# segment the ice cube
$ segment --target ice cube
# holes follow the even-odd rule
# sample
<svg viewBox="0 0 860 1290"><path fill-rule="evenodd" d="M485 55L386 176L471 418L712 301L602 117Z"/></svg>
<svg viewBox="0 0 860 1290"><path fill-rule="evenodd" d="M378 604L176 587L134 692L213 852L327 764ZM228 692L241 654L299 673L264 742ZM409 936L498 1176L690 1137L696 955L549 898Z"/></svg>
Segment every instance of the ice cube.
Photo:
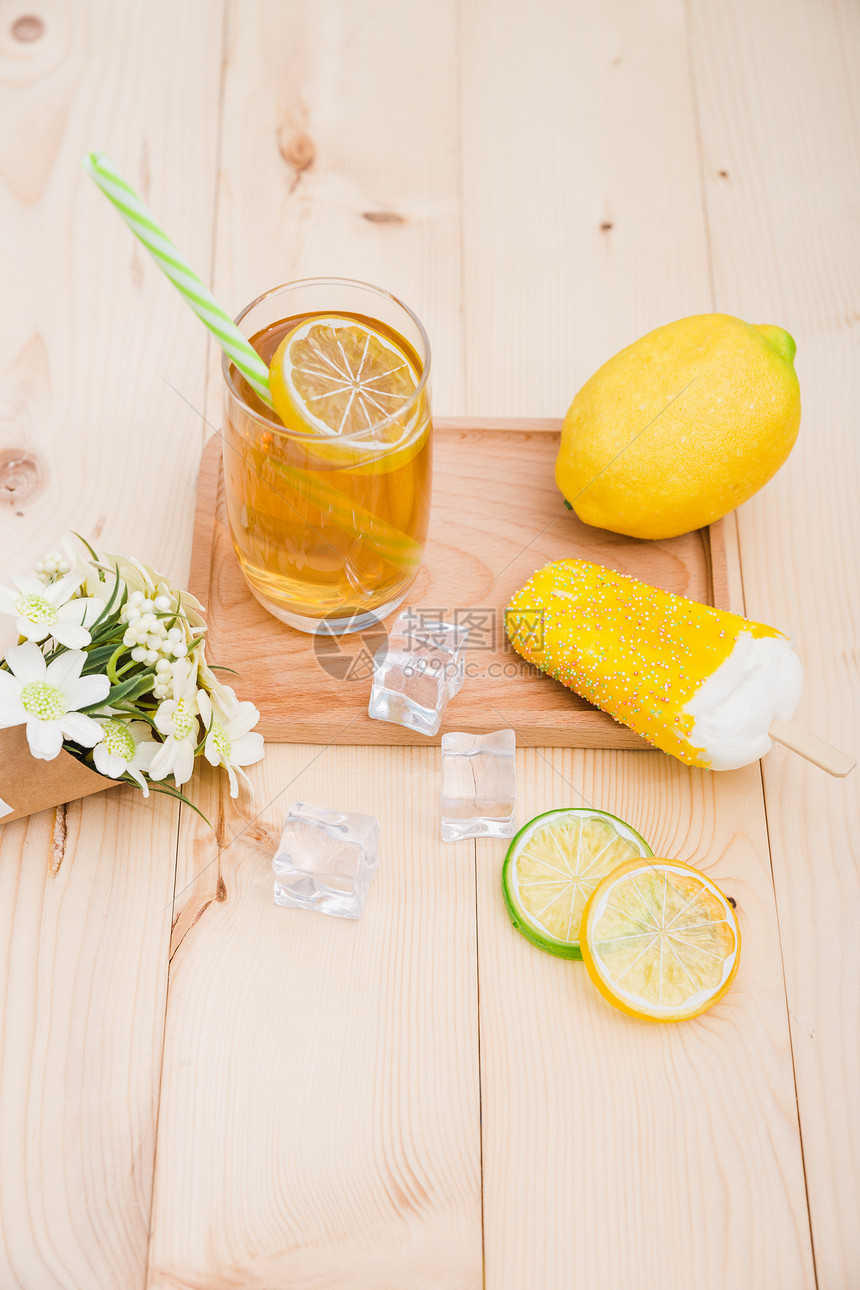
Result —
<svg viewBox="0 0 860 1290"><path fill-rule="evenodd" d="M358 918L361 914L373 874L378 864L378 821L372 816L347 812L296 802L290 806L273 864L275 879L274 898L277 905L311 909L341 917Z"/></svg>
<svg viewBox="0 0 860 1290"><path fill-rule="evenodd" d="M442 737L441 831L444 842L483 836L511 838L515 831L516 778L515 748L516 742L514 729L504 729L485 734L447 733Z"/></svg>
<svg viewBox="0 0 860 1290"><path fill-rule="evenodd" d="M395 723L429 736L437 734L447 704L463 687L465 672L463 650L469 630L443 621L430 621L411 610L398 615L386 642L378 649L374 658L374 674L368 711L371 718Z"/></svg>

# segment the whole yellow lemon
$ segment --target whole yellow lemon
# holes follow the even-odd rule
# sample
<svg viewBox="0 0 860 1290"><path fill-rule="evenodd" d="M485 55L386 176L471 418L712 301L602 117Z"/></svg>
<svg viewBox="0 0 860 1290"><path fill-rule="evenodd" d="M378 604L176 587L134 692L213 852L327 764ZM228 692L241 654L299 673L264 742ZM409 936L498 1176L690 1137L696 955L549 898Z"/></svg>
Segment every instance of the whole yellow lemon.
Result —
<svg viewBox="0 0 860 1290"><path fill-rule="evenodd" d="M800 391L793 363L796 347L791 335L777 326L749 324L729 315L711 314L688 317L652 331L610 359L582 387L565 415L555 475L557 484L577 514L585 523L640 538L666 538L706 526L746 500L769 480L786 459L796 439L800 421Z"/></svg>

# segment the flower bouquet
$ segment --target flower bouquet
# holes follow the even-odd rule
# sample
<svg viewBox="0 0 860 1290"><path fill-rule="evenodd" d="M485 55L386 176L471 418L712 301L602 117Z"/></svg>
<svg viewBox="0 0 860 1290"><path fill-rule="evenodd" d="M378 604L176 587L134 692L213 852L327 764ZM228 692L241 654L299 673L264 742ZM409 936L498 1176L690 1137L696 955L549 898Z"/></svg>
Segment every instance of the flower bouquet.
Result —
<svg viewBox="0 0 860 1290"><path fill-rule="evenodd" d="M98 555L82 538L80 550L68 540L36 563L34 576L13 578L14 588L0 586L0 613L15 617L20 642L7 650L0 664L0 824L123 782L135 783L147 797L151 790L165 792L193 806L179 789L191 778L197 755L226 770L232 796L238 796L240 776L248 783L244 768L263 757L263 737L252 730L260 716L252 702L240 702L205 660L206 627L200 602L150 567L129 556Z"/></svg>

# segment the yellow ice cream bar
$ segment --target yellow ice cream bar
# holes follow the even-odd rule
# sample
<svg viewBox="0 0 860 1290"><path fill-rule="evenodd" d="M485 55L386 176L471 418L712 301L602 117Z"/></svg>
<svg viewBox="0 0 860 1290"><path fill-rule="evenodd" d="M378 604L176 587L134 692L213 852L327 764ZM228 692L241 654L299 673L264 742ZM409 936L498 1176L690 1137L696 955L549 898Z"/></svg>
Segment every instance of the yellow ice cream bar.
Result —
<svg viewBox="0 0 860 1290"><path fill-rule="evenodd" d="M769 727L773 719L789 720L798 704L803 669L786 636L773 628L656 588L598 565L573 559L552 563L537 572L514 596L506 612L506 630L514 648L527 660L638 733L650 743L690 765L730 770L759 758L770 748Z"/></svg>

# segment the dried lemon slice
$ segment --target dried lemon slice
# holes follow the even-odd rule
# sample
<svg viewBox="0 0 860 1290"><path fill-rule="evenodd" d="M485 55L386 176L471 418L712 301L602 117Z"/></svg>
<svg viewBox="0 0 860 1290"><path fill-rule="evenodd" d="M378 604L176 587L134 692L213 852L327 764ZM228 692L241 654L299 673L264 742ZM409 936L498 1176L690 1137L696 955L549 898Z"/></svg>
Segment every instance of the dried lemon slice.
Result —
<svg viewBox="0 0 860 1290"><path fill-rule="evenodd" d="M538 816L522 828L511 842L502 870L503 894L511 921L523 936L539 948L563 958L581 959L579 940L583 909L590 894L605 876L631 857L651 856L651 849L643 838L625 823L610 814L591 808L560 808Z"/></svg>
<svg viewBox="0 0 860 1290"><path fill-rule="evenodd" d="M735 910L721 890L702 872L679 861L660 859L628 861L604 879L591 894L583 916L580 935L582 955L591 978L607 1000L633 1017L660 1021L678 1021L698 1015L714 1005L726 993L737 971L740 951L740 934Z"/></svg>

